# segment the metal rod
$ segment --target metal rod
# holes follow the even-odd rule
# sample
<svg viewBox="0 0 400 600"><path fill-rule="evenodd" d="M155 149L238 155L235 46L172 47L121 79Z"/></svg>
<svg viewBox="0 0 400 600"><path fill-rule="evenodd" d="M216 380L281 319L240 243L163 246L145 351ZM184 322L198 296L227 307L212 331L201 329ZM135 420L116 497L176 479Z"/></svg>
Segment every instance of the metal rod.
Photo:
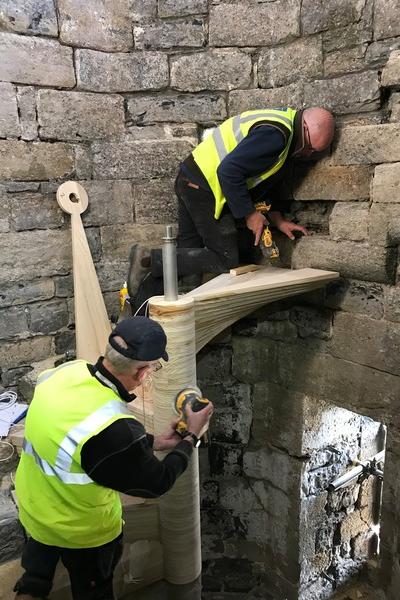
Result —
<svg viewBox="0 0 400 600"><path fill-rule="evenodd" d="M383 461L385 456L385 451L381 451L363 464L358 465L350 470L346 473L339 477L329 484L328 489L330 491L336 491L358 478L362 473L368 473L372 475L377 475L379 470L379 476L383 476L383 471L376 469L376 473L370 470L372 466Z"/></svg>
<svg viewBox="0 0 400 600"><path fill-rule="evenodd" d="M162 249L163 265L164 296L165 301L174 301L178 299L178 285L177 268L176 245L176 239L173 234L171 225L166 225L166 234L163 238L163 245Z"/></svg>

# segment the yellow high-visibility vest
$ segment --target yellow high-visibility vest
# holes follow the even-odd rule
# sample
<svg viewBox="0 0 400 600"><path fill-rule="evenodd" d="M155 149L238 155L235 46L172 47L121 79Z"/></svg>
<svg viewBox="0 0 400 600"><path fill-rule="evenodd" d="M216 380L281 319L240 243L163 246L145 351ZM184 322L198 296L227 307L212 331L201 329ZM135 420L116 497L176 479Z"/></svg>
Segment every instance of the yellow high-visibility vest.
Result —
<svg viewBox="0 0 400 600"><path fill-rule="evenodd" d="M82 468L80 456L82 445L119 418L134 418L126 404L118 395L117 390L104 385L90 374L86 361L78 360L65 363L56 368L45 371L39 376L33 399L27 414L23 451L16 475L16 491L18 499L20 520L31 537L44 544L69 548L98 547L118 537L122 529L122 509L118 492L95 483Z"/></svg>
<svg viewBox="0 0 400 600"><path fill-rule="evenodd" d="M215 209L214 218L219 219L226 200L224 196L218 179L217 170L222 161L248 134L251 128L259 122L278 123L287 128L289 134L287 142L276 163L266 171L255 177L247 179L247 188L251 189L278 171L284 165L293 137L295 116L297 111L291 108L284 109L270 109L247 111L226 120L207 137L193 150L192 154L196 163L207 180L215 198Z"/></svg>

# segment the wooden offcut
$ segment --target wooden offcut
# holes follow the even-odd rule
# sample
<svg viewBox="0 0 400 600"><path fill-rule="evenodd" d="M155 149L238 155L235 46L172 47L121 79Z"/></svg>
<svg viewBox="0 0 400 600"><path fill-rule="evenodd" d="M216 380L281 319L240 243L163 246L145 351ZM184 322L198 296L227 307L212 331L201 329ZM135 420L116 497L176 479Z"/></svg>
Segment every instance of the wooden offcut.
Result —
<svg viewBox="0 0 400 600"><path fill-rule="evenodd" d="M69 181L62 184L57 191L57 201L62 210L71 215L72 250L76 338L76 347L77 357L95 363L99 356L103 354L111 328L94 265L80 215L88 208L88 197L84 188L76 182Z"/></svg>

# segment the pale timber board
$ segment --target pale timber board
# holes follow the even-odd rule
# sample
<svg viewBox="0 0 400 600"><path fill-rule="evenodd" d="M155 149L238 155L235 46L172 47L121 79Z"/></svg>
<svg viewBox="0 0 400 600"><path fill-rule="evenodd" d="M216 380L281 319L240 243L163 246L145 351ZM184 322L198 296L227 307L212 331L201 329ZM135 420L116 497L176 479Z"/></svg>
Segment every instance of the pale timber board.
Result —
<svg viewBox="0 0 400 600"><path fill-rule="evenodd" d="M238 276L233 276L228 273L221 274L208 282L186 294L186 297L193 297L196 303L204 300L235 295L248 294L255 291L276 289L289 286L318 282L323 286L327 281L337 279L340 273L328 271L308 268L295 270L266 267L257 271L248 273Z"/></svg>

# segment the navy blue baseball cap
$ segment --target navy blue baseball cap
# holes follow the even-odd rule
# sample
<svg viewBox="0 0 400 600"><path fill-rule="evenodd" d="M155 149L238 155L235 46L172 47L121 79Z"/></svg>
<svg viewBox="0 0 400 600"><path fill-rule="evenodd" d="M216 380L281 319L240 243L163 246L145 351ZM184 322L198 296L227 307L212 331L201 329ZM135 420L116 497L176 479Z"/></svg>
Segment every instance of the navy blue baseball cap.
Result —
<svg viewBox="0 0 400 600"><path fill-rule="evenodd" d="M109 337L109 342L113 348L121 354L129 358L144 361L152 361L157 360L161 357L168 362L168 355L166 351L167 337L161 325L152 319L142 316L134 316L126 319L117 324ZM113 339L117 336L121 337L127 343L127 348L123 348Z"/></svg>

